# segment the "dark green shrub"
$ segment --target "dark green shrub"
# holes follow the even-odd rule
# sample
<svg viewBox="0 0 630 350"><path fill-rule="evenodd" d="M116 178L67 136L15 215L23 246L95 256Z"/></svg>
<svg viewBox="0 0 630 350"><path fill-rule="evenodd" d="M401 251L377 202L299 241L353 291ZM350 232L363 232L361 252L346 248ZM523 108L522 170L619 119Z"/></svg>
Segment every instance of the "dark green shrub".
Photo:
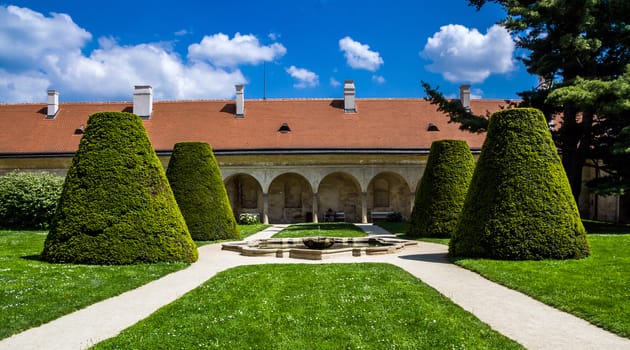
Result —
<svg viewBox="0 0 630 350"><path fill-rule="evenodd" d="M473 157L469 147L465 141L457 140L440 140L432 143L427 166L418 186L414 206L408 228L407 235L415 237L450 237L456 226L460 215L475 166Z"/></svg>
<svg viewBox="0 0 630 350"><path fill-rule="evenodd" d="M166 173L177 202L185 219L193 239L201 240L240 239L239 229L233 214L218 165L209 144L201 142L182 142L175 145Z"/></svg>
<svg viewBox="0 0 630 350"><path fill-rule="evenodd" d="M90 115L84 134L66 177L58 207L45 242L42 258L51 262L66 262L96 264L124 264L165 261L179 261L192 262L197 259L197 252L169 185L163 168L152 147L140 118L130 113L112 112L103 112Z"/></svg>
<svg viewBox="0 0 630 350"><path fill-rule="evenodd" d="M450 242L449 251L452 256L482 257L511 260L552 258L557 259L587 257L590 251L583 225L566 176L543 114L535 109L510 109L497 112L490 119L487 136L471 182L459 223Z"/></svg>
<svg viewBox="0 0 630 350"><path fill-rule="evenodd" d="M61 191L64 179L62 177L43 172L38 173L22 172L16 170L9 173L4 176L0 176L0 227L15 229L47 229L54 214Z"/></svg>

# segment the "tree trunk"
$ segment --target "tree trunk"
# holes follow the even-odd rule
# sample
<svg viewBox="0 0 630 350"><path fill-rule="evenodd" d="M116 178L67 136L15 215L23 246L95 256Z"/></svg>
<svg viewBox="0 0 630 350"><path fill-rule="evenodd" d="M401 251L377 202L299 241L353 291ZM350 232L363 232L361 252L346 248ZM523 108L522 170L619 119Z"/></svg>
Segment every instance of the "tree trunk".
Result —
<svg viewBox="0 0 630 350"><path fill-rule="evenodd" d="M578 202L582 186L582 168L585 162L586 156L586 151L588 148L588 141L584 142L584 136L582 132L584 120L579 125L577 121L577 110L573 104L567 103L564 108L564 115L562 127L560 131L562 158L562 163L568 178L575 201Z"/></svg>

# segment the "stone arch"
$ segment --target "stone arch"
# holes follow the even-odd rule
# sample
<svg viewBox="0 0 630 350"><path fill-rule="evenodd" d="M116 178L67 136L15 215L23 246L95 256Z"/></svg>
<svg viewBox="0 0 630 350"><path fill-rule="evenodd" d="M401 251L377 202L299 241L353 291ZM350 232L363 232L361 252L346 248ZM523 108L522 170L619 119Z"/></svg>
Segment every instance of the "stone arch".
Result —
<svg viewBox="0 0 630 350"><path fill-rule="evenodd" d="M407 219L410 214L412 201L410 187L406 180L400 174L393 172L381 172L372 178L368 185L367 194L367 203L368 213L372 211L390 212L400 212Z"/></svg>
<svg viewBox="0 0 630 350"><path fill-rule="evenodd" d="M313 220L312 213L313 193L312 188L308 180L304 176L291 172L282 174L274 178L270 184L268 192L268 213L269 221L275 223L285 223L310 222Z"/></svg>
<svg viewBox="0 0 630 350"><path fill-rule="evenodd" d="M359 181L353 175L343 172L334 172L327 175L320 181L318 191L318 200L319 216L323 222L326 211L330 209L335 212L343 212L345 216L345 221L350 222L362 222L361 189Z"/></svg>
<svg viewBox="0 0 630 350"><path fill-rule="evenodd" d="M242 173L238 173L228 176L224 181L234 216L238 219L239 215L243 213L248 213L257 214L261 223L263 220L263 194L262 187L256 178L248 174Z"/></svg>

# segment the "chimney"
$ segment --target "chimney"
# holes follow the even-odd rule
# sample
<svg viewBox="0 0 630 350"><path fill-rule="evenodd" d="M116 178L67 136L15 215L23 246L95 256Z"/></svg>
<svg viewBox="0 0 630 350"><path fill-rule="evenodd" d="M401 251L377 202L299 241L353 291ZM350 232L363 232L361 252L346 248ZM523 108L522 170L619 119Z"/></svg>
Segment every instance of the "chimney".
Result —
<svg viewBox="0 0 630 350"><path fill-rule="evenodd" d="M471 86L469 85L461 85L460 88L460 101L462 105L465 109L469 110L471 109L470 100L470 90Z"/></svg>
<svg viewBox="0 0 630 350"><path fill-rule="evenodd" d="M47 102L48 106L47 113L47 118L54 118L56 115L59 109L59 95L58 91L54 90L48 90L48 95Z"/></svg>
<svg viewBox="0 0 630 350"><path fill-rule="evenodd" d="M236 86L235 84L236 94L236 112L235 116L238 118L243 118L244 116L244 85L242 84L237 84Z"/></svg>
<svg viewBox="0 0 630 350"><path fill-rule="evenodd" d="M152 111L153 98L152 91L152 87L149 85L134 85L133 108L133 113L141 117L147 119L151 117Z"/></svg>
<svg viewBox="0 0 630 350"><path fill-rule="evenodd" d="M349 113L356 113L355 94L355 86L353 80L344 80L344 112Z"/></svg>

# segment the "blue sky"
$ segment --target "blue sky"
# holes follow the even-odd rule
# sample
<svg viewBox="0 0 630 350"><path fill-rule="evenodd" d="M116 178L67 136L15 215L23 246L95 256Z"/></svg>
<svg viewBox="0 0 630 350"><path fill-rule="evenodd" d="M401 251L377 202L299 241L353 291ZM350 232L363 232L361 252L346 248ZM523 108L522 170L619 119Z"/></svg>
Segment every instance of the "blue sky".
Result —
<svg viewBox="0 0 630 350"><path fill-rule="evenodd" d="M358 97L424 97L420 81L425 80L449 96L456 96L459 85L470 82L474 98L516 98L516 93L534 87L536 80L516 58L519 53L506 30L495 24L505 16L500 7L489 5L478 12L464 0L414 1L303 0L299 1L130 1L110 0L97 7L93 2L69 0L65 1L16 1L0 4L0 103L46 101L46 89L58 89L61 101L109 101L132 100L133 85L153 85L155 100L206 99L233 98L235 83L246 83L245 98L319 98L342 97L343 80L354 79Z"/></svg>

